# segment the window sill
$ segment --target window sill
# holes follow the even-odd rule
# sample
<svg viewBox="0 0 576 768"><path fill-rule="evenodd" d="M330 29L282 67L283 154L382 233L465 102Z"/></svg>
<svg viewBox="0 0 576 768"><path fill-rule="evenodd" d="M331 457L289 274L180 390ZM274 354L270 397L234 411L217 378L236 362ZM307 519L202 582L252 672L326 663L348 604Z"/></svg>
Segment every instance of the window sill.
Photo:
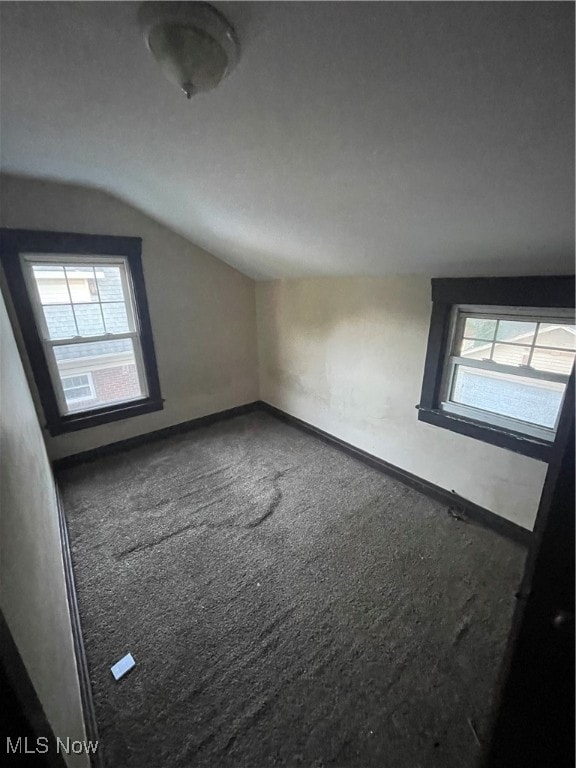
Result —
<svg viewBox="0 0 576 768"><path fill-rule="evenodd" d="M163 400L147 399L129 403L123 403L113 406L87 412L63 416L57 422L46 424L47 428L52 436L94 427L164 409L163 408Z"/></svg>
<svg viewBox="0 0 576 768"><path fill-rule="evenodd" d="M418 420L430 424L509 450L545 462L549 461L553 444L551 442L473 420L465 417L453 415L438 409L430 409L418 406Z"/></svg>

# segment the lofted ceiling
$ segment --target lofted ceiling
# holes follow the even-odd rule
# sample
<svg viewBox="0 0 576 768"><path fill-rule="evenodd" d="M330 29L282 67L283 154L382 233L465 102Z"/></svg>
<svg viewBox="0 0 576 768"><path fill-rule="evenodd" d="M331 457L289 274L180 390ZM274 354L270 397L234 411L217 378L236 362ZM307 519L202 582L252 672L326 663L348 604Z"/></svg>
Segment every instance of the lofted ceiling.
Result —
<svg viewBox="0 0 576 768"><path fill-rule="evenodd" d="M117 195L254 278L318 275L379 275L394 274L465 275L561 272L573 270L574 74L573 3L299 2L214 3L235 24L242 48L239 66L215 91L187 99L166 80L143 44L137 22L137 2L2 2L1 7L1 164L5 172L96 186Z"/></svg>

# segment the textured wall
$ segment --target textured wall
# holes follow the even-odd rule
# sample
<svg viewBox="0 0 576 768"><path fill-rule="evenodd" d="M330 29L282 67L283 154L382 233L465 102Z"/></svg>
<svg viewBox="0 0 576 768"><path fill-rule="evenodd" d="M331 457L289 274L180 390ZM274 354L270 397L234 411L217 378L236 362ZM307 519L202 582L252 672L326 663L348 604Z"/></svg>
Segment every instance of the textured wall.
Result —
<svg viewBox="0 0 576 768"><path fill-rule="evenodd" d="M143 241L143 267L165 410L98 427L55 437L46 436L50 458L60 457L253 401L258 398L258 387L254 287L253 281L133 208L102 192L69 185L5 176L1 179L2 202L0 220L1 226L141 237Z"/></svg>
<svg viewBox="0 0 576 768"><path fill-rule="evenodd" d="M63 739L81 740L85 738L80 696L73 646L59 536L55 488L41 432L3 300L0 295L1 366L0 453L0 559L1 607L21 656L55 735ZM88 766L87 756L69 756L69 766Z"/></svg>
<svg viewBox="0 0 576 768"><path fill-rule="evenodd" d="M431 308L429 278L327 278L259 283L257 287L261 395L262 399L379 457L485 507L525 527L532 529L547 465L461 435L418 421L415 405L419 403Z"/></svg>

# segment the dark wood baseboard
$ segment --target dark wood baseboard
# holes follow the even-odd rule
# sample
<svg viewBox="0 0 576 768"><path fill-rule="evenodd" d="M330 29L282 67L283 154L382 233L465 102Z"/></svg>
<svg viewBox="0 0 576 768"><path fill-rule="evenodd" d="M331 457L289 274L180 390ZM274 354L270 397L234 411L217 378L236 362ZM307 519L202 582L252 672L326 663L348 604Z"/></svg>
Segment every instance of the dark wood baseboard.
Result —
<svg viewBox="0 0 576 768"><path fill-rule="evenodd" d="M261 400L198 418L155 431L116 442L53 461L54 472L123 451L160 439L183 433L257 410L263 410L279 419L315 436L370 466L402 482L412 488L436 500L448 505L456 514L463 515L470 521L487 527L523 546L528 546L532 536L530 531L453 492L440 487L344 441Z"/></svg>
<svg viewBox="0 0 576 768"><path fill-rule="evenodd" d="M60 540L63 560L67 599L69 608L73 640L85 727L87 741L98 742L99 746L95 753L90 753L90 761L92 768L104 768L104 763L102 751L102 744L99 739L97 723L87 660L83 637L73 567L70 543L67 523L58 486L56 485Z"/></svg>
<svg viewBox="0 0 576 768"><path fill-rule="evenodd" d="M103 457L131 449L150 442L197 429L224 420L248 413L260 407L260 401L256 401L228 409L140 435L129 438L55 460L51 463L55 472Z"/></svg>
<svg viewBox="0 0 576 768"><path fill-rule="evenodd" d="M6 758L6 764L27 765L50 768L65 768L65 763L62 753L58 751L56 738L46 716L3 613L0 610L0 708L2 712L0 731L2 738L0 748L4 756L8 754L8 737L15 747L20 736L20 749ZM34 754L25 754L24 749L34 750L38 748L41 752Z"/></svg>
<svg viewBox="0 0 576 768"><path fill-rule="evenodd" d="M489 528L523 546L528 547L532 537L532 532L476 504L452 491L447 490L379 458L265 402L260 400L259 407L279 419L317 437L368 465L402 482L406 485L436 500L448 505L456 513L475 523Z"/></svg>

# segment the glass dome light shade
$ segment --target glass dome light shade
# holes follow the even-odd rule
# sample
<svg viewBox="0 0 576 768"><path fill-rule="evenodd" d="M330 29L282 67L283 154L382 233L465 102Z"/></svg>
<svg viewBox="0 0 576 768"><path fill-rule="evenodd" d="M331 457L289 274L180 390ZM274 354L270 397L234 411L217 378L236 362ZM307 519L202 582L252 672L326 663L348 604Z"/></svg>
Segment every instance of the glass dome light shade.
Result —
<svg viewBox="0 0 576 768"><path fill-rule="evenodd" d="M207 3L197 2L152 2L142 4L140 11L140 22L147 47L158 62L166 77L181 88L190 99L193 94L215 88L234 66L238 57L238 45L232 28L223 16Z"/></svg>

